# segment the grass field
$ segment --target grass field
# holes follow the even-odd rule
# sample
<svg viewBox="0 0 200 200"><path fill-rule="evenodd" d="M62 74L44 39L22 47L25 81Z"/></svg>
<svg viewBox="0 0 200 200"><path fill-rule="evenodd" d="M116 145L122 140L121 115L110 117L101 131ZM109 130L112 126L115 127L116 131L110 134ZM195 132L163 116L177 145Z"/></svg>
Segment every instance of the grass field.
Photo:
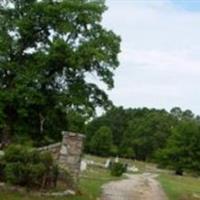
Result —
<svg viewBox="0 0 200 200"><path fill-rule="evenodd" d="M161 174L159 178L158 178L169 199L170 200L196 200L200 199L200 179L198 178L182 176L178 176L167 174Z"/></svg>

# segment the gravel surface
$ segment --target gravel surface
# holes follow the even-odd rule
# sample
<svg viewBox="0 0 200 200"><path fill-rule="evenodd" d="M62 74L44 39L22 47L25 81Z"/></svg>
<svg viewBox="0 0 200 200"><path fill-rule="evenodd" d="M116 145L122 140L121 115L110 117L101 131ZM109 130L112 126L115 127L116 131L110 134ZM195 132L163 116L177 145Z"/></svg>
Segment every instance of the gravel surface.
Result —
<svg viewBox="0 0 200 200"><path fill-rule="evenodd" d="M155 179L157 175L149 173L143 173L145 174L137 175L127 175L128 179L117 181L111 182L103 186L103 190L101 200L167 200L167 198L160 185L156 179Z"/></svg>

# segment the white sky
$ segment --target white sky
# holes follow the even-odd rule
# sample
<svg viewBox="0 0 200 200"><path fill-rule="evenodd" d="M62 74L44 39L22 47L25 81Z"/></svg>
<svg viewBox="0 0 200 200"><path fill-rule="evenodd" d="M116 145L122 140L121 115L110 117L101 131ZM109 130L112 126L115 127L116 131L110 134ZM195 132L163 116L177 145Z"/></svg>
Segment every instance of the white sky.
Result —
<svg viewBox="0 0 200 200"><path fill-rule="evenodd" d="M117 106L121 105L125 107L147 107L164 108L168 110L175 106L179 106L184 109L191 109L195 114L200 114L200 94L199 90L200 84L200 12L196 11L191 11L177 7L169 0L111 0L107 0L107 5L109 9L104 15L103 22L104 26L118 34L122 37L120 60L120 66L115 73L115 85L114 89L108 92L110 98Z"/></svg>

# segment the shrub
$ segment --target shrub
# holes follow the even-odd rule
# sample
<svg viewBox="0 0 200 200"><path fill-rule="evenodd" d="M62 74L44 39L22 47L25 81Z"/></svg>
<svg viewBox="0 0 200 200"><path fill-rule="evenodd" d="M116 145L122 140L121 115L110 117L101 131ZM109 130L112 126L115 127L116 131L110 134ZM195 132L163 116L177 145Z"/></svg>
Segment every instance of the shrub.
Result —
<svg viewBox="0 0 200 200"><path fill-rule="evenodd" d="M112 163L110 167L111 171L111 175L114 176L120 176L127 171L127 165L122 163Z"/></svg>
<svg viewBox="0 0 200 200"><path fill-rule="evenodd" d="M14 145L16 146L11 146L6 149L4 158L4 165L3 174L5 181L11 184L29 187L33 188L33 187L37 188L55 186L57 181L58 171L57 167L54 163L52 157L49 153L41 153L36 150L18 145Z"/></svg>
<svg viewBox="0 0 200 200"><path fill-rule="evenodd" d="M17 184L22 185L26 184L26 180L23 180L26 175L26 171L25 171L26 169L24 165L19 162L20 163L15 162L17 163L6 163L4 171L4 174L6 182L13 184Z"/></svg>

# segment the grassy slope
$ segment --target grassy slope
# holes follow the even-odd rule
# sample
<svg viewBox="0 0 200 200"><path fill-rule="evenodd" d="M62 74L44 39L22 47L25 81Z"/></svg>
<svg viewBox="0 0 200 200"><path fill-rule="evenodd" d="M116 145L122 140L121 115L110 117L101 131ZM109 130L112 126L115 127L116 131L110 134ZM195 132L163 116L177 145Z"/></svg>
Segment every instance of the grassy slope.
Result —
<svg viewBox="0 0 200 200"><path fill-rule="evenodd" d="M162 186L169 198L169 200L189 200L198 199L193 196L195 194L200 196L200 179L196 178L183 176L184 177L172 175L166 174L162 174L161 176L160 174L159 180Z"/></svg>
<svg viewBox="0 0 200 200"><path fill-rule="evenodd" d="M97 168L90 168L84 175L81 179L80 182L80 188L81 194L77 197L73 197L69 199L72 200L95 200L96 198L100 196L101 191L101 187L103 184L113 180L117 180L117 178L111 176L108 170Z"/></svg>

